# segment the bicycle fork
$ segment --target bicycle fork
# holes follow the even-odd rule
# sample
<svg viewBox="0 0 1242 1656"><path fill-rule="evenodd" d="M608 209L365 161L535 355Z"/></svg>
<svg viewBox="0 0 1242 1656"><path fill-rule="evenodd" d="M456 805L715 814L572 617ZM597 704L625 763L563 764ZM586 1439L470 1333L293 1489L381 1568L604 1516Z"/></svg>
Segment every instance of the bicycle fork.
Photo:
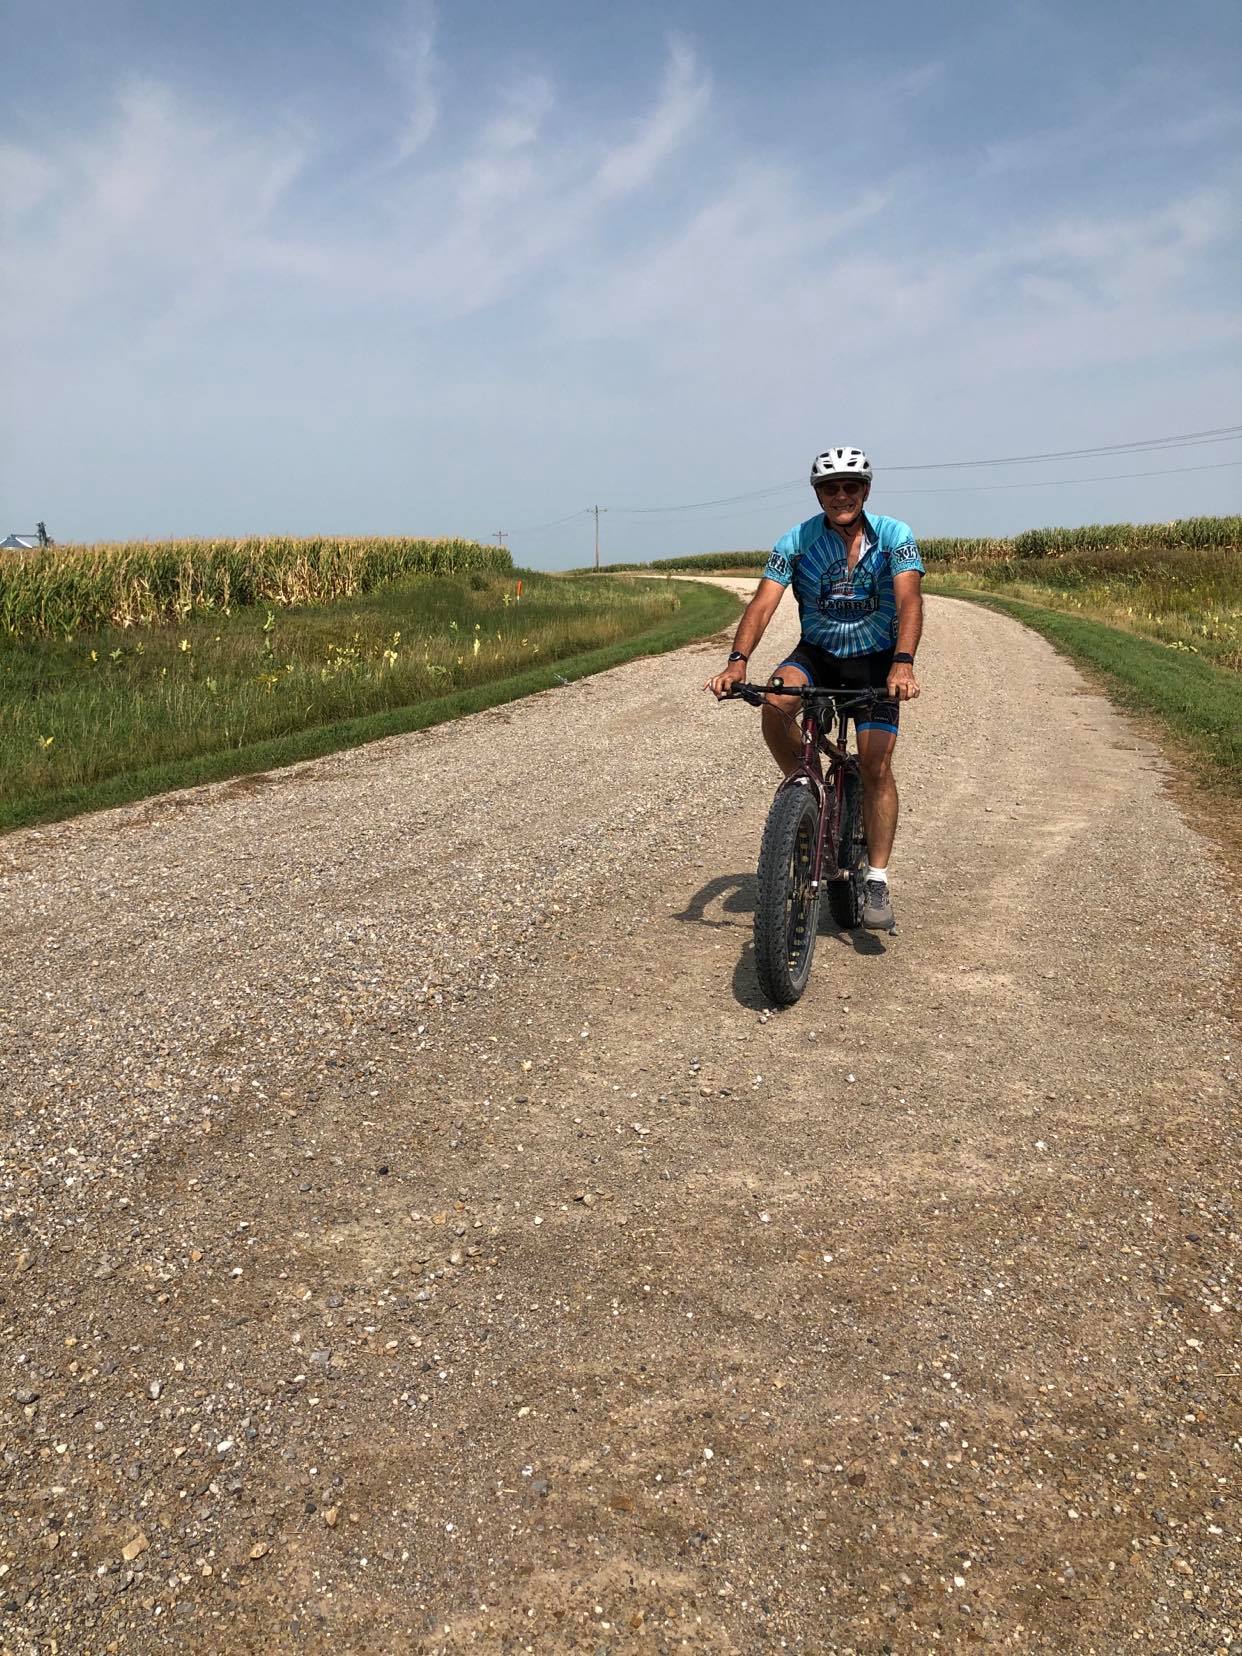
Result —
<svg viewBox="0 0 1242 1656"><path fill-rule="evenodd" d="M804 756L803 765L781 784L781 788L804 786L810 788L816 797L819 808L811 871L810 888L813 894L819 895L824 878L824 857L830 820L840 817L838 776L842 774L838 769L832 772L828 780L821 779L812 768L809 757ZM843 871L835 865L827 877L834 880L843 877Z"/></svg>

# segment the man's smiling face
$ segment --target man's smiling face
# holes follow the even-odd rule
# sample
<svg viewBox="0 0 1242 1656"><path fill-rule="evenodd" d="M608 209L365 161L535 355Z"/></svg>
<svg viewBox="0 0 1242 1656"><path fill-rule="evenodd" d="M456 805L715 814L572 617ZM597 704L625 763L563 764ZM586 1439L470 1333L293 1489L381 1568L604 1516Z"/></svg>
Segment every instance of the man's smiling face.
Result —
<svg viewBox="0 0 1242 1656"><path fill-rule="evenodd" d="M850 527L858 516L869 491L869 484L862 479L845 477L828 479L815 484L816 497L830 526L836 528Z"/></svg>

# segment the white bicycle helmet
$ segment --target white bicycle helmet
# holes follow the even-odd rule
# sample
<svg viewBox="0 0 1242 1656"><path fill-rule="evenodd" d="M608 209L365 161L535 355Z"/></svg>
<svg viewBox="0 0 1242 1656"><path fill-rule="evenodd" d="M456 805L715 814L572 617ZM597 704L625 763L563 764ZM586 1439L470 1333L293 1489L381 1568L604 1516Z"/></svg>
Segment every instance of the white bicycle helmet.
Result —
<svg viewBox="0 0 1242 1656"><path fill-rule="evenodd" d="M810 478L812 484L827 478L837 476L856 476L869 483L873 477L871 465L865 453L858 448L836 447L823 452L816 456L812 463Z"/></svg>

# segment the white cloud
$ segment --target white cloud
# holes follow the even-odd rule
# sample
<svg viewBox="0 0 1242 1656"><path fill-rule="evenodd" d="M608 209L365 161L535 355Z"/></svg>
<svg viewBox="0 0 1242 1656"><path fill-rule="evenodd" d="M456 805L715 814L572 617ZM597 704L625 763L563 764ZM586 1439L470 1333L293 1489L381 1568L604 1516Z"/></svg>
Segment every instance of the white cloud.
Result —
<svg viewBox="0 0 1242 1656"><path fill-rule="evenodd" d="M556 105L553 85L545 76L523 76L503 92L500 111L492 117L481 130L480 143L483 148L501 152L512 152L534 144L538 139L543 121Z"/></svg>
<svg viewBox="0 0 1242 1656"><path fill-rule="evenodd" d="M886 97L889 102L897 102L916 97L933 87L942 83L947 72L944 61L930 60L903 72L895 73L890 84L886 88Z"/></svg>
<svg viewBox="0 0 1242 1656"><path fill-rule="evenodd" d="M63 142L42 157L19 151L16 165L44 182L30 222L40 256L31 260L28 247L0 246L0 285L9 297L0 329L25 341L64 328L92 309L108 317L112 328L131 329L163 311L178 294L206 282L216 287L243 262L246 248L265 225L304 162L299 141L278 128L261 134L241 133L182 107L164 87L134 82L120 93L114 118L105 132Z"/></svg>
<svg viewBox="0 0 1242 1656"><path fill-rule="evenodd" d="M634 136L607 154L596 171L595 186L602 197L627 194L642 186L688 135L707 108L711 96L710 80L701 72L691 49L684 41L673 42L662 94L655 108L640 125Z"/></svg>
<svg viewBox="0 0 1242 1656"><path fill-rule="evenodd" d="M549 301L557 330L579 339L649 338L653 330L670 329L682 337L703 333L721 340L720 330L794 320L812 330L844 315L838 299L827 296L813 272L827 270L881 214L892 196L888 186L843 194L829 207L817 204L795 172L772 164L743 166L726 188L704 203L664 241L640 247L626 255L609 254L592 272L555 291Z"/></svg>
<svg viewBox="0 0 1242 1656"><path fill-rule="evenodd" d="M1129 74L1119 85L1107 91L1096 85L1078 112L985 144L981 165L985 175L1002 175L1062 168L1069 187L1087 170L1110 157L1131 159L1155 152L1165 156L1174 148L1187 149L1222 137L1242 120L1237 102L1223 102L1197 89L1194 109L1185 108L1186 84L1165 71L1147 69Z"/></svg>
<svg viewBox="0 0 1242 1656"><path fill-rule="evenodd" d="M434 132L439 116L437 81L439 67L434 48L436 16L431 0L408 0L403 33L390 47L391 63L404 94L407 109L394 146L394 160L399 163L407 161L425 145Z"/></svg>

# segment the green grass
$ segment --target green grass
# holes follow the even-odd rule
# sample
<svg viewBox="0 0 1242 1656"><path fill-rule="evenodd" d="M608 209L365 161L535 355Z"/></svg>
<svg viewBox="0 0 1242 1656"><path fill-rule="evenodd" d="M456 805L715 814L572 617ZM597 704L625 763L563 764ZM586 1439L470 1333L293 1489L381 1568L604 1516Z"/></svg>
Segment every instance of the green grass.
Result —
<svg viewBox="0 0 1242 1656"><path fill-rule="evenodd" d="M156 793L292 763L460 716L615 665L643 654L656 654L717 631L738 615L738 602L721 590L685 584L569 579L522 572L506 577L475 572L469 576L408 578L348 603L274 612L262 607L192 618L176 628L118 629L68 639L10 643L0 654L0 829L10 829L130 802ZM523 580L523 601L514 603L515 579Z"/></svg>
<svg viewBox="0 0 1242 1656"><path fill-rule="evenodd" d="M1234 670L1242 668L1242 557L1236 547L1216 549L1147 550L1130 548L1053 558L975 562L946 568L934 565L929 575L929 589L951 594L957 588L988 592L1079 614Z"/></svg>
<svg viewBox="0 0 1242 1656"><path fill-rule="evenodd" d="M1111 699L1134 712L1156 716L1166 731L1192 756L1206 760L1208 776L1234 791L1242 790L1242 676L1199 657L1078 614L990 591L972 590L963 582L931 582L928 590L977 602L1007 614L1040 632L1062 652L1097 676Z"/></svg>

